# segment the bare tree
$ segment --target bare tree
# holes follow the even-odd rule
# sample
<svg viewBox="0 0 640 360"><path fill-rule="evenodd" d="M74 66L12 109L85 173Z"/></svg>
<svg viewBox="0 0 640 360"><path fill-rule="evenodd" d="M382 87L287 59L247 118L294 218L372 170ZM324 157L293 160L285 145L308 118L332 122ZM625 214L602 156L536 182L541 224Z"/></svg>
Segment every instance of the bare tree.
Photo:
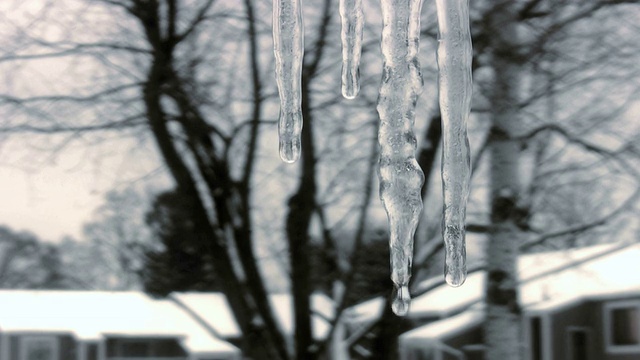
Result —
<svg viewBox="0 0 640 360"><path fill-rule="evenodd" d="M32 234L25 232L16 232L5 226L0 226L0 288L7 289L14 289L71 288L82 286L81 280L63 273L61 258L56 245L44 243Z"/></svg>
<svg viewBox="0 0 640 360"><path fill-rule="evenodd" d="M298 168L275 163L264 140L272 140L277 105L273 81L269 22L257 14L270 13L269 4L252 1L107 0L50 2L36 10L37 16L7 25L11 36L0 60L8 85L0 100L3 111L12 115L3 119L0 128L3 134L46 138L53 143L46 150L56 151L73 142L107 141L111 135L153 143L177 190L194 211L193 227L199 251L208 255L246 338L245 352L255 359L313 359L328 351L328 342L313 339L309 296L314 290L310 281L311 244L317 240L338 270L330 280L336 285L336 319L330 319L332 326L341 323L362 244L380 206L372 199L377 127L374 104L377 94L379 25L372 20L368 26L363 57L361 97L346 106L339 93L339 50L335 0L319 0L306 5L317 15L309 20L303 79L303 153ZM492 357L517 358L516 349L497 341L507 335L518 341L515 261L518 251L548 244L567 232L578 234L608 222L631 207L635 198L616 199L600 216L552 227L538 227L544 208L545 188L555 188L571 174L581 178L594 174L580 170L579 161L592 160L590 171L614 169L636 189L632 171L636 165L637 150L629 133L616 134L619 146L608 148L592 138L595 133L613 132L615 121L623 118L637 91L628 80L637 76L632 61L637 49L628 34L614 39L606 49L592 49L605 30L620 29L610 23L617 9L631 6L632 1L594 1L583 4L533 0L519 2L472 1L476 84L473 124L479 136L473 139L476 182L491 181L474 187L480 193L489 189L493 200L472 202L468 230L489 234L489 311L488 334L502 325L507 326L487 337ZM295 301L295 333L293 347L279 329L267 299L268 283L264 275L262 240L275 248ZM440 127L434 97L422 96L423 143L418 158L428 179L436 168ZM376 352L380 358L395 358L395 340L404 325L388 311L384 314ZM416 267L420 268L442 248L434 226L427 224L418 241ZM524 190L521 160L542 136L550 138L535 166L535 180ZM423 54L428 60L435 43L434 21L425 21ZM53 70L41 76L41 86L27 86L17 78L48 65ZM596 96L598 91L625 84L619 96ZM424 188L428 206L441 206L433 188ZM585 28L590 16L609 22L603 29ZM551 97L557 104L553 119L541 115ZM423 61L426 80L436 77L432 61ZM349 247L339 243L347 231ZM491 154L490 167L482 156ZM431 9L424 16L434 19ZM435 92L427 83L427 94ZM72 23L73 32L63 26Z"/></svg>

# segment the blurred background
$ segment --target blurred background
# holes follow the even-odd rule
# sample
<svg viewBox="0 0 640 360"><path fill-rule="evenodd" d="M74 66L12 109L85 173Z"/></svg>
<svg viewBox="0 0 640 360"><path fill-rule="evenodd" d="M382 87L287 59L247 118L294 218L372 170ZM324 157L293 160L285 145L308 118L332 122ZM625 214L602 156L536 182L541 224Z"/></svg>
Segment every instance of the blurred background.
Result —
<svg viewBox="0 0 640 360"><path fill-rule="evenodd" d="M391 314L387 218L377 195L378 119L376 107L382 64L379 43L382 25L378 1L363 0L366 18L360 74L361 92L355 100L345 100L340 93L341 46L338 0L304 0L305 50L302 87L304 125L302 157L296 164L285 164L278 158L277 129L279 102L274 76L270 0L3 0L0 4L0 289L0 300L31 313L28 306L44 308L62 318L81 316L53 305L57 302L110 303L110 296L124 296L119 308L148 309L148 328L94 323L89 338L71 325L17 324L14 332L39 334L21 338L2 322L21 317L6 309L0 320L0 360L22 351L28 359L182 358L325 359L634 359L640 356L640 283L624 278L638 266L631 254L639 238L640 142L640 3L632 0L565 0L471 1L474 92L469 128L473 174L467 217L469 280L461 289L446 288L442 280L443 248L440 232L442 205L440 178L441 128L437 94L437 25L434 2L423 3L420 54L425 87L416 112L417 158L426 176L423 216L415 236L413 279L414 308L406 319ZM560 310L548 301L596 305L579 311L603 315L584 324L566 323L558 330L544 324ZM173 318L167 310L207 334L162 333L174 325L156 325L157 317ZM593 263L606 260L621 267L619 272ZM217 353L208 347L227 341L234 344ZM592 281L586 290L575 285ZM556 345L553 330L562 332ZM126 318L115 309L110 316Z"/></svg>

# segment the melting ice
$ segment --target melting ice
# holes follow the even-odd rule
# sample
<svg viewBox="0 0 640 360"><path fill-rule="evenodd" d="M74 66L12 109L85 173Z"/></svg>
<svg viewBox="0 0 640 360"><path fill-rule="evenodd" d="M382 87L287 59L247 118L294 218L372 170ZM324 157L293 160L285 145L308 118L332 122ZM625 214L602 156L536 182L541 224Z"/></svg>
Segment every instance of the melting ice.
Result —
<svg viewBox="0 0 640 360"><path fill-rule="evenodd" d="M436 0L439 34L439 43L437 51L437 58L439 73L439 101L442 118L442 175L444 204L442 229L445 246L445 279L451 286L460 286L466 280L465 220L467 198L469 193L471 172L469 143L467 137L467 120L470 112L472 88L471 68L472 54L471 37L469 27L468 0Z"/></svg>
<svg viewBox="0 0 640 360"><path fill-rule="evenodd" d="M379 165L380 195L388 216L390 229L391 277L395 287L395 297L392 308L396 314L402 316L408 312L410 299L408 289L413 251L413 239L422 208L421 188L424 181L424 175L415 158L416 138L413 129L416 103L423 86L418 55L419 45L421 0L388 0L382 2L383 28L381 46L383 57L383 74L380 88L377 109L381 120L379 131L380 154Z"/></svg>
<svg viewBox="0 0 640 360"><path fill-rule="evenodd" d="M416 138L413 129L416 103L423 84L418 57L422 0L381 0L383 27L381 46L384 64L377 108L381 120L379 132L380 154L379 166L380 196L389 218L392 279L395 287L392 309L398 315L406 315L409 310L410 299L408 286L411 273L414 235L422 208L421 188L424 181L424 175L415 158ZM440 36L438 49L439 85L439 99L442 116L443 140L442 173L444 200L443 235L446 253L445 278L450 285L460 286L466 278L465 217L471 170L466 124L470 109L471 89L471 62L472 54L468 15L468 0L436 0ZM279 123L280 155L285 162L294 162L300 157L302 124L301 105L301 74L304 49L301 0L273 0L273 32L277 82L281 104ZM342 95L350 100L359 93L359 68L364 20L361 0L340 0L340 13L342 20Z"/></svg>

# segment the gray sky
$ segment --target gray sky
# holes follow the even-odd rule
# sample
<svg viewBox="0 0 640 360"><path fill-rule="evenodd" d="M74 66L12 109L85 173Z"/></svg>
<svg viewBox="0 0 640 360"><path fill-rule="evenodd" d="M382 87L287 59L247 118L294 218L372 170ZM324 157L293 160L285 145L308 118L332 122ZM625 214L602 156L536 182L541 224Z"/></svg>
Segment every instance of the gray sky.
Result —
<svg viewBox="0 0 640 360"><path fill-rule="evenodd" d="M83 223L91 219L94 209L102 203L105 193L111 189L130 185L135 183L152 186L166 186L167 180L159 169L153 144L138 143L132 144L130 140L112 140L102 145L95 145L91 147L72 146L59 152L55 157L46 156L34 149L31 143L36 138L25 136L0 143L0 224L5 224L16 230L27 230L35 233L44 240L57 241L61 236L68 235L79 237Z"/></svg>

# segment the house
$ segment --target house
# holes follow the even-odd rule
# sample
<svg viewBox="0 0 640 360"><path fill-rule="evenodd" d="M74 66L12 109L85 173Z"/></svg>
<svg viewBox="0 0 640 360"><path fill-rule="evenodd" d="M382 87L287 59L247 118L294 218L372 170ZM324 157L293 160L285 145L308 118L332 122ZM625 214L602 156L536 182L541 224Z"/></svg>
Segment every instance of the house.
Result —
<svg viewBox="0 0 640 360"><path fill-rule="evenodd" d="M239 345L241 331L224 294L220 293L177 292L170 294L169 298L189 313L218 337ZM334 305L332 300L325 295L319 293L311 295L311 308L314 313L312 319L312 330L315 340L325 339L330 330L330 323L334 315ZM293 305L291 294L270 294L269 301L278 325L289 340L293 338L294 330ZM292 347L292 343L287 344Z"/></svg>
<svg viewBox="0 0 640 360"><path fill-rule="evenodd" d="M186 312L169 300L154 300L139 292L62 291L0 290L0 360L111 360L126 359L221 360L236 360L241 358L240 352L235 346L213 336Z"/></svg>
<svg viewBox="0 0 640 360"><path fill-rule="evenodd" d="M640 267L640 244L608 244L557 252L549 252L522 256L518 263L520 281L519 300L523 310L522 324L523 328L525 360L621 360L640 359ZM448 297L453 305L427 323L403 334L400 338L400 359L405 360L436 360L459 359L475 360L483 358L482 327L484 316L482 301L486 276L482 271L470 276L461 288L451 288L445 285L439 287L423 296L432 298L436 304L430 307L431 314ZM422 313L421 300L420 296L416 301L416 313Z"/></svg>

